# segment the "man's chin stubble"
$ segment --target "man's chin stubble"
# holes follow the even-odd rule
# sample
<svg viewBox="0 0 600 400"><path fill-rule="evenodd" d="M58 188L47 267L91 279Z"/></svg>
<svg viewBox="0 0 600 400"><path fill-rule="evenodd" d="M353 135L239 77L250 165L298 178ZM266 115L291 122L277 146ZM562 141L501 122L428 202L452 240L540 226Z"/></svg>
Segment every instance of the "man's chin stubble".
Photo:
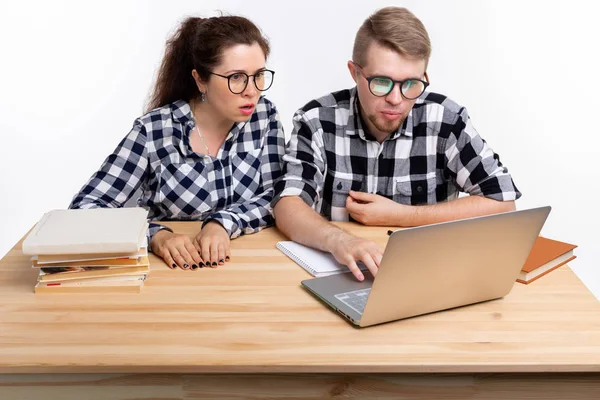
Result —
<svg viewBox="0 0 600 400"><path fill-rule="evenodd" d="M381 132L387 133L390 134L394 133L401 127L404 122L405 118L403 118L397 122L396 123L392 122L387 124L383 123L383 124L378 121L376 117L370 116L369 119L374 126Z"/></svg>

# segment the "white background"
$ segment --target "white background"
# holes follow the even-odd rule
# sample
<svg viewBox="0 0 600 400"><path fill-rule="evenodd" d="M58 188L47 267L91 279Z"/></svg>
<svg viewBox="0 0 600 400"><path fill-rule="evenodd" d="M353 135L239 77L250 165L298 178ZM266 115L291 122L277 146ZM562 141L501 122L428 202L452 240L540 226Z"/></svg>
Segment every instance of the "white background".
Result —
<svg viewBox="0 0 600 400"><path fill-rule="evenodd" d="M501 157L524 196L516 203L519 209L548 204L554 207L541 234L577 244L577 260L570 264L581 279L600 298L600 249L597 232L600 224L597 202L597 156L599 149L598 107L600 64L597 53L600 30L599 7L581 1L557 2L489 1L305 1L295 3L268 1L121 1L86 2L52 1L1 2L0 16L0 256L4 255L47 210L67 207L71 199L131 127L135 118L141 115L169 34L185 15L213 16L219 11L249 17L267 34L272 46L272 55L267 65L276 71L274 87L266 94L277 106L289 137L293 112L312 98L353 85L346 68L356 31L364 19L378 8L389 5L406 6L420 18L428 29L433 47L429 71L432 91L444 93L468 108L475 127Z"/></svg>

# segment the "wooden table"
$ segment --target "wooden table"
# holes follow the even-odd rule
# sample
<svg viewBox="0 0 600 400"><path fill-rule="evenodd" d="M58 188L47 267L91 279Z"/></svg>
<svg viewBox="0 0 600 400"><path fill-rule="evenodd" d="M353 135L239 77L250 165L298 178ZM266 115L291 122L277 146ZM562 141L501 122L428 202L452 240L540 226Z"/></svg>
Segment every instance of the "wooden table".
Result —
<svg viewBox="0 0 600 400"><path fill-rule="evenodd" d="M362 329L353 327L299 286L310 275L277 250L274 243L285 238L273 227L260 233L232 240L232 261L218 269L171 270L152 255L150 276L141 294L98 295L86 294L33 294L36 275L18 243L0 262L0 399L63 399L303 398L459 398L504 399L508 398L579 399L600 399L600 304L568 267L563 267L529 285L516 284L507 298ZM385 244L387 229L346 224L345 229ZM199 223L169 223L175 231L192 235L199 230Z"/></svg>

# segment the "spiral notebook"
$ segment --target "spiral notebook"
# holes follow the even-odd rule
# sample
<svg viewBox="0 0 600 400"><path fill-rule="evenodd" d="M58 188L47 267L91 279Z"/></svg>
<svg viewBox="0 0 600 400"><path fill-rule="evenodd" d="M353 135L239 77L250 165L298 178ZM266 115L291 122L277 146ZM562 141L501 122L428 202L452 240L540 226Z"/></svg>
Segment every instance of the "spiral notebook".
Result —
<svg viewBox="0 0 600 400"><path fill-rule="evenodd" d="M278 249L315 277L319 277L337 274L349 271L347 267L339 263L330 253L314 249L300 244L293 241L280 241L275 245ZM362 269L366 269L365 265L359 262L358 266Z"/></svg>

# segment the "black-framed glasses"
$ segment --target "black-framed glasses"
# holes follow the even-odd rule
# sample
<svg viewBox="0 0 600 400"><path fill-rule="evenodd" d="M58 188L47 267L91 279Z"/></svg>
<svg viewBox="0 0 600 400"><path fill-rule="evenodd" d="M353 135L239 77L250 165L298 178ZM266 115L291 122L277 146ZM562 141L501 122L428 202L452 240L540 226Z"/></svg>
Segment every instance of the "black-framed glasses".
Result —
<svg viewBox="0 0 600 400"><path fill-rule="evenodd" d="M247 87L250 76L253 77L254 84L257 90L262 91L268 90L272 85L275 71L264 69L252 75L249 75L243 72L236 72L226 76L209 71L210 74L228 79L228 86L230 91L235 94L241 94Z"/></svg>
<svg viewBox="0 0 600 400"><path fill-rule="evenodd" d="M361 73L365 78L367 80L369 89L372 94L377 97L382 97L388 95L393 89L396 84L399 84L401 95L408 100L414 100L421 96L429 85L429 79L427 73L424 74L426 80L416 79L418 78L412 78L404 80L393 80L392 78L385 76L373 76L367 77L364 73L363 69L358 63L352 62L361 69Z"/></svg>

